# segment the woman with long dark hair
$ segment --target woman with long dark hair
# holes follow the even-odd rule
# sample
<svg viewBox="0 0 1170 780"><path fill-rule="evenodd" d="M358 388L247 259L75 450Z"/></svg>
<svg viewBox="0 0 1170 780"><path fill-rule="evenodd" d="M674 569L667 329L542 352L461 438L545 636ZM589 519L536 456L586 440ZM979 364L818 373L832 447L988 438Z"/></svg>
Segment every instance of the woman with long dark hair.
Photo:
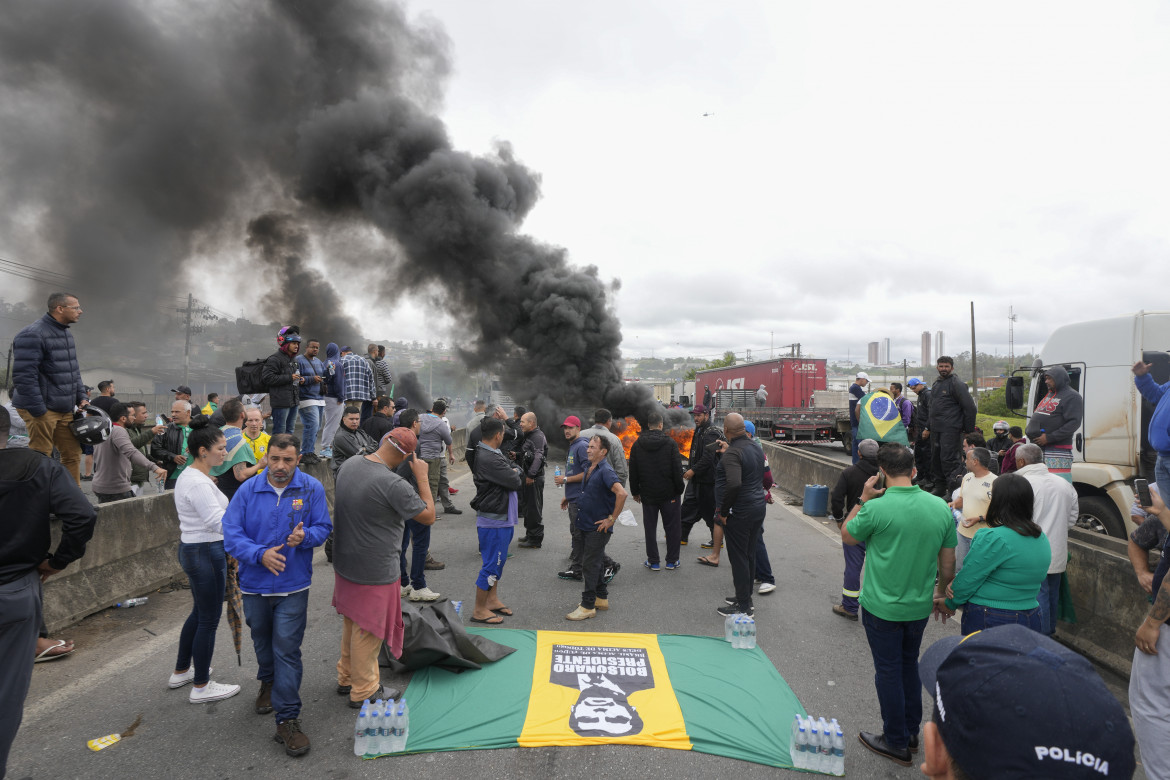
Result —
<svg viewBox="0 0 1170 780"><path fill-rule="evenodd" d="M1051 560L1050 542L1033 520L1034 494L1028 479L1014 474L999 476L992 485L992 495L985 519L988 526L975 534L961 570L947 589L946 608L951 611L963 605L962 635L999 625L1018 623L1037 631L1041 631L1040 612L1037 597Z"/></svg>
<svg viewBox="0 0 1170 780"><path fill-rule="evenodd" d="M229 501L211 477L211 470L222 465L226 457L226 441L223 433L201 414L192 419L187 445L189 456L187 466L177 480L174 493L181 534L178 555L180 563L190 582L194 606L182 629L175 671L170 678L168 687L177 688L193 682L190 703L204 703L228 698L237 694L241 686L216 683L210 680L210 665L216 632L222 612L225 593L227 564L223 541L222 518Z"/></svg>

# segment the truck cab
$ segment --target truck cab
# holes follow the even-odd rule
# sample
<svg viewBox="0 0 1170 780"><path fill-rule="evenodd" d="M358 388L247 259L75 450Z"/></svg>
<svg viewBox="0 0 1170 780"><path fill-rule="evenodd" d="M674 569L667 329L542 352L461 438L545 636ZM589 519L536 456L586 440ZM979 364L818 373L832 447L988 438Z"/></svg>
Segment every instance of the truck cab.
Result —
<svg viewBox="0 0 1170 780"><path fill-rule="evenodd" d="M1080 498L1080 526L1123 539L1133 527L1128 510L1133 500L1132 480L1144 474L1143 460L1152 474L1147 432L1151 409L1135 388L1132 367L1140 358L1154 363L1153 376L1159 383L1170 380L1170 363L1165 352L1170 349L1170 312L1140 312L1132 315L1072 324L1055 329L1032 368L1017 370L1007 382L1007 407L1028 418L1047 392L1040 378L1045 368L1060 365L1068 371L1071 387L1082 395L1085 416L1073 440L1072 482Z"/></svg>

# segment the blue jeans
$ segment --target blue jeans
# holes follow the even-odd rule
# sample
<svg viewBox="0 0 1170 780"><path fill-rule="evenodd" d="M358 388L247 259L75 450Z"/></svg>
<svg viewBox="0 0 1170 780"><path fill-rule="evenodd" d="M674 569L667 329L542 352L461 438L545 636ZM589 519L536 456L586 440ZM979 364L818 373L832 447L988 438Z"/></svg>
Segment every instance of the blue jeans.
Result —
<svg viewBox="0 0 1170 780"><path fill-rule="evenodd" d="M957 532L957 545L955 549L955 571L956 575L961 571L964 559L971 547L973 537L967 537Z"/></svg>
<svg viewBox="0 0 1170 780"><path fill-rule="evenodd" d="M425 563L428 552L431 532L431 527L408 518L405 523L400 559L401 584L404 589L408 584L415 590L426 588L425 569ZM406 564L406 549L409 545L412 549L411 562L409 573Z"/></svg>
<svg viewBox="0 0 1170 780"><path fill-rule="evenodd" d="M1155 480L1159 491L1165 502L1166 496L1170 496L1170 457L1158 454L1155 467Z"/></svg>
<svg viewBox="0 0 1170 780"><path fill-rule="evenodd" d="M301 706L299 691L303 673L301 646L306 626L309 589L285 596L265 596L244 593L243 600L246 622L250 629L258 665L257 680L272 683L271 700L277 723L299 717Z"/></svg>
<svg viewBox="0 0 1170 780"><path fill-rule="evenodd" d="M865 559L865 543L855 545L842 545L845 563L842 590L842 607L853 614L857 614L859 607L858 599L860 594L861 580L861 574Z"/></svg>
<svg viewBox="0 0 1170 780"><path fill-rule="evenodd" d="M859 427L855 425L851 428L852 437L852 462L855 466L859 460L859 453L858 449L859 445L858 435L859 431Z"/></svg>
<svg viewBox="0 0 1170 780"><path fill-rule="evenodd" d="M272 408L273 435L284 433L292 434L294 430L297 408L295 407Z"/></svg>
<svg viewBox="0 0 1170 780"><path fill-rule="evenodd" d="M178 560L190 583L194 605L181 631L175 671L187 670L194 662L194 685L201 686L208 683L216 633L222 612L225 595L226 573L226 558L223 541L195 543L179 543Z"/></svg>
<svg viewBox="0 0 1170 780"><path fill-rule="evenodd" d="M862 619L875 668L875 685L880 705L885 738L889 746L897 750L907 749L910 738L918 735L922 717L922 691L918 662L922 638L928 618L914 621L886 621L863 610Z"/></svg>
<svg viewBox="0 0 1170 780"><path fill-rule="evenodd" d="M323 407L317 406L307 406L299 408L299 413L303 427L301 453L302 455L315 452L316 439L319 428Z"/></svg>
<svg viewBox="0 0 1170 780"><path fill-rule="evenodd" d="M1023 625L1037 632L1041 632L1041 616L1039 607L1029 610L1012 610L989 607L974 603L968 603L963 608L963 615L961 619L961 633L965 636L972 633L996 626L1018 624Z"/></svg>
<svg viewBox="0 0 1170 780"><path fill-rule="evenodd" d="M1042 582L1038 597L1041 620L1041 633L1050 636L1055 633L1060 589L1061 573L1048 574Z"/></svg>

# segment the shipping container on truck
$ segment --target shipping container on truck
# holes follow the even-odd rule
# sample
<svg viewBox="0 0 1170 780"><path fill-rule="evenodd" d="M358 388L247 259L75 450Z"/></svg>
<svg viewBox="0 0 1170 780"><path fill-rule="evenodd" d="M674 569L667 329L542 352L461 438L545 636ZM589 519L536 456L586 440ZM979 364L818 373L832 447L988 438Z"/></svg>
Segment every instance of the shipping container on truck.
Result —
<svg viewBox="0 0 1170 780"><path fill-rule="evenodd" d="M814 405L814 394L827 388L825 359L796 358L786 357L697 372L695 383L695 395L700 401L709 387L715 408L716 420L722 420L728 413L737 412L755 423L759 436L783 442L810 442L825 441L840 437L837 424L837 410ZM763 407L757 406L755 394L762 383L769 394Z"/></svg>

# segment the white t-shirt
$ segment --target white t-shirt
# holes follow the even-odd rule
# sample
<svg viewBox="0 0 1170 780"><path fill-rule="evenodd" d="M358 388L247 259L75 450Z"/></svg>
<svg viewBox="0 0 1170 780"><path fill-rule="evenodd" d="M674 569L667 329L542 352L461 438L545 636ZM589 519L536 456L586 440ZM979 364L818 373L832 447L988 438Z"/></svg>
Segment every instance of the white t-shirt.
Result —
<svg viewBox="0 0 1170 780"><path fill-rule="evenodd" d="M180 523L181 539L182 543L194 543L223 541L222 517L229 503L228 499L218 488L211 478L194 468L187 468L179 475L174 491L174 498Z"/></svg>
<svg viewBox="0 0 1170 780"><path fill-rule="evenodd" d="M990 472L982 477L977 477L972 473L968 472L964 477L959 490L962 497L962 512L965 519L971 519L986 515L992 492L992 484L997 476ZM968 538L973 538L977 531L988 527L983 521L969 527L960 522L957 529L958 533Z"/></svg>

